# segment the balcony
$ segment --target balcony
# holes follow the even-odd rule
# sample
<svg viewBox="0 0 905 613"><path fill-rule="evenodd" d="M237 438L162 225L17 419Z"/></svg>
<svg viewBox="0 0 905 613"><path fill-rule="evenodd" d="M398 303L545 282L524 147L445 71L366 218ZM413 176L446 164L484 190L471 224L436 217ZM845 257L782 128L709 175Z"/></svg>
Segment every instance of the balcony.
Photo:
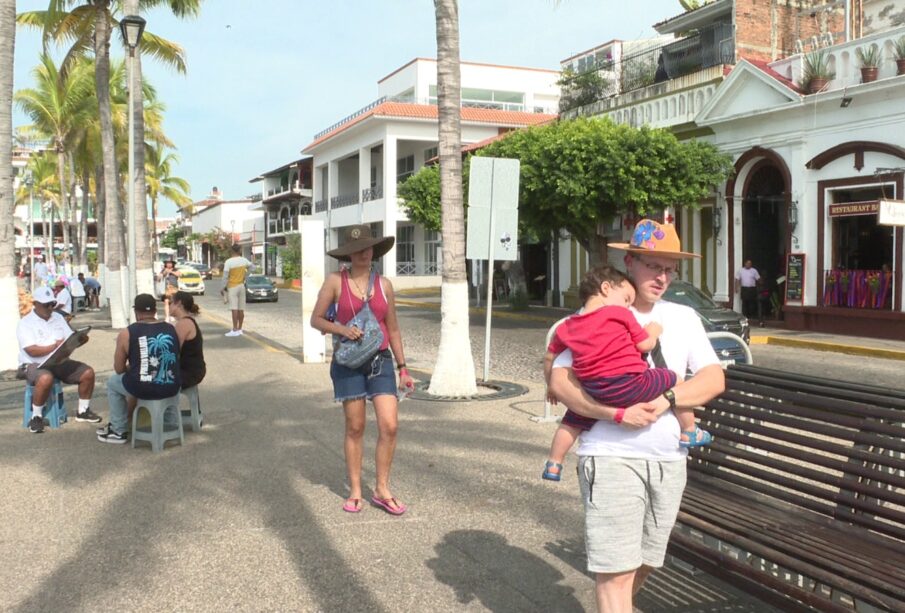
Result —
<svg viewBox="0 0 905 613"><path fill-rule="evenodd" d="M366 202L376 200L383 198L383 190L382 186L374 186L376 187L367 188L362 190L362 202Z"/></svg>
<svg viewBox="0 0 905 613"><path fill-rule="evenodd" d="M359 203L359 198L355 195L342 195L330 198L330 205L331 209L336 209L355 205Z"/></svg>
<svg viewBox="0 0 905 613"><path fill-rule="evenodd" d="M816 37L810 41L810 52L821 50L826 53L828 68L835 73L835 78L827 83L822 92L848 88L862 84L860 66L855 53L859 47L877 46L881 52L881 60L878 73L878 80L894 77L897 71L893 50L894 42L905 35L905 26L838 44L820 47L820 41ZM770 67L782 76L791 80L797 84L802 80L804 52L771 63Z"/></svg>
<svg viewBox="0 0 905 613"><path fill-rule="evenodd" d="M288 196L311 196L311 192L310 188L303 188L299 181L295 181L291 187L288 185L279 185L266 190L263 194L263 201L268 202L277 201ZM260 200L262 196L258 196Z"/></svg>
<svg viewBox="0 0 905 613"><path fill-rule="evenodd" d="M298 217L285 217L284 218L274 219L268 219L268 235L272 236L292 232L298 232Z"/></svg>
<svg viewBox="0 0 905 613"><path fill-rule="evenodd" d="M436 275L440 274L439 267L436 262L424 262L402 261L397 261L396 268L397 275L402 276L431 275Z"/></svg>
<svg viewBox="0 0 905 613"><path fill-rule="evenodd" d="M323 199L315 202L315 206L314 207L315 213L327 212L327 199Z"/></svg>

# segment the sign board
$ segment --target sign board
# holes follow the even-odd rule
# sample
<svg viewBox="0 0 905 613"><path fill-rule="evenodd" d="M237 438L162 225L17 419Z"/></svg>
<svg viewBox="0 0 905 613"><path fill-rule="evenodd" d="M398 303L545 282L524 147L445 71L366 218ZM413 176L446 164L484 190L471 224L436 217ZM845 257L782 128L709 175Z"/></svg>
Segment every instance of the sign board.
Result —
<svg viewBox="0 0 905 613"><path fill-rule="evenodd" d="M879 203L876 201L858 202L835 204L829 205L828 210L829 217L844 217L866 215L877 214L879 210Z"/></svg>
<svg viewBox="0 0 905 613"><path fill-rule="evenodd" d="M882 225L899 226L905 226L905 201L899 200L884 200L878 202L879 207L878 214L878 224Z"/></svg>
<svg viewBox="0 0 905 613"><path fill-rule="evenodd" d="M803 304L804 296L805 254L801 253L789 253L786 257L786 275L784 292L785 292L784 304L795 303Z"/></svg>
<svg viewBox="0 0 905 613"><path fill-rule="evenodd" d="M481 157L473 157L470 162L469 175L469 199L468 204L470 208L518 209L518 192L520 161L516 159Z"/></svg>
<svg viewBox="0 0 905 613"><path fill-rule="evenodd" d="M468 216L467 233L466 258L474 260L488 260L488 254L492 252L492 259L500 261L513 261L517 259L518 215L518 209L504 209L495 211L489 208L481 208L469 207ZM493 237L490 236L491 214L494 214ZM491 252L491 240L493 244Z"/></svg>

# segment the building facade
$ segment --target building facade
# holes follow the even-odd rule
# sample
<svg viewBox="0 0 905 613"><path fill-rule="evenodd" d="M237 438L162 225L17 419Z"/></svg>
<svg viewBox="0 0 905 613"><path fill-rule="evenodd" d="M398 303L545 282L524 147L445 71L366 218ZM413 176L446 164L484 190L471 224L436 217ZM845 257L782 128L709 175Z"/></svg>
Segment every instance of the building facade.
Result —
<svg viewBox="0 0 905 613"><path fill-rule="evenodd" d="M397 185L438 155L438 126L436 96L436 60L418 58L399 68L379 81L377 100L317 134L303 152L312 155L313 216L324 220L326 231L325 241L327 249L337 246L341 228L357 224L371 224L376 234L395 236L395 247L381 259L382 272L389 277L397 277L396 286L403 287L439 285L442 260L440 233L411 222L397 196ZM554 119L558 100L558 71L498 66L463 62L461 68L462 98L462 143L467 144L485 140L506 131L545 122Z"/></svg>

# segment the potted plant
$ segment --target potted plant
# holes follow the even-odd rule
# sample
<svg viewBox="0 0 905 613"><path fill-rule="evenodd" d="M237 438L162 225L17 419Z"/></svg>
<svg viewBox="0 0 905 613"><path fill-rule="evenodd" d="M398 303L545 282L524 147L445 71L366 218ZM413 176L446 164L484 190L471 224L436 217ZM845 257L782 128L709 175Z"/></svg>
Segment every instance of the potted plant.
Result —
<svg viewBox="0 0 905 613"><path fill-rule="evenodd" d="M835 78L835 73L829 67L829 56L824 50L818 50L803 55L803 69L801 81L799 83L800 87L809 93L814 94L824 89L829 81Z"/></svg>
<svg viewBox="0 0 905 613"><path fill-rule="evenodd" d="M856 51L856 55L860 64L860 68L862 77L862 83L867 83L876 81L880 63L882 59L882 53L879 47L874 45L868 45L864 47L859 47Z"/></svg>
<svg viewBox="0 0 905 613"><path fill-rule="evenodd" d="M905 35L894 41L893 47L895 59L897 67L897 75L901 75L905 74Z"/></svg>

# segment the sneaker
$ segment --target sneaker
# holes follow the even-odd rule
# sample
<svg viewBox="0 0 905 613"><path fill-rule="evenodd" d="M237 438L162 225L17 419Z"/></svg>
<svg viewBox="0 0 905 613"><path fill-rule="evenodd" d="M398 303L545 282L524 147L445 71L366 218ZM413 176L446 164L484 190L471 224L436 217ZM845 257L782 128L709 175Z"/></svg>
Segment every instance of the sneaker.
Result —
<svg viewBox="0 0 905 613"><path fill-rule="evenodd" d="M101 417L93 412L89 408L83 412L77 413L76 417L76 421L81 422L95 423L99 423L103 420Z"/></svg>
<svg viewBox="0 0 905 613"><path fill-rule="evenodd" d="M235 337L240 335L240 331L232 330L224 334L224 336L229 337Z"/></svg>
<svg viewBox="0 0 905 613"><path fill-rule="evenodd" d="M243 335L244 333L245 332L241 329L240 329L236 331L236 335L239 336Z"/></svg>
<svg viewBox="0 0 905 613"><path fill-rule="evenodd" d="M42 417L35 415L28 421L28 428L31 433L43 433L44 429L44 421Z"/></svg>
<svg viewBox="0 0 905 613"><path fill-rule="evenodd" d="M123 444L127 442L128 437L127 433L118 433L113 430L111 424L109 424L104 428L98 429L97 434L98 441L115 444Z"/></svg>

